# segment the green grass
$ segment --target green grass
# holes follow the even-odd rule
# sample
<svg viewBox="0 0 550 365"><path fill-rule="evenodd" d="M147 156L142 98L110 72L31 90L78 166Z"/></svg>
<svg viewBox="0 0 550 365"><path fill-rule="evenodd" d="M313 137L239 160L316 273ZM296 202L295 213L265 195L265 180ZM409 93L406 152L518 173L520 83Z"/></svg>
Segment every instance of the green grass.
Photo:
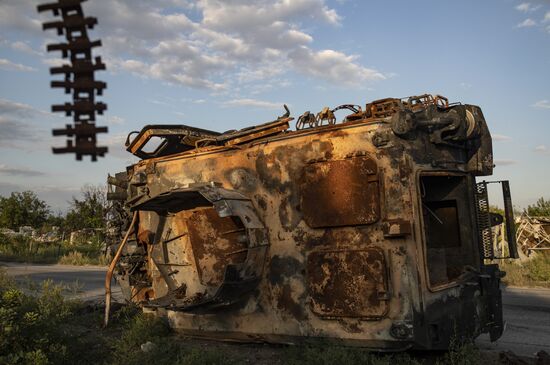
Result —
<svg viewBox="0 0 550 365"><path fill-rule="evenodd" d="M363 349L358 348L342 347L331 345L323 346L311 346L305 347L299 346L291 347L286 351L285 358L285 364L292 365L329 365L338 364L361 365L391 365L395 364L404 365L419 365L422 363L406 354L398 354L384 355L373 353Z"/></svg>
<svg viewBox="0 0 550 365"><path fill-rule="evenodd" d="M313 346L276 346L233 344L193 340L180 337L172 331L163 319L142 313L136 306L114 307L109 327L102 329L103 308L99 306L90 306L77 301L65 299L63 295L67 288L47 282L21 290L0 268L0 364L12 365L21 364L67 364L84 365L93 364L116 365L233 365L242 364L323 365L341 364L360 365L453 365L494 364L483 359L478 349L472 344L459 345L453 344L451 350L442 354L410 354L406 353L388 354L372 353L360 348L341 347L329 344ZM152 343L148 351L142 351L142 344Z"/></svg>
<svg viewBox="0 0 550 365"><path fill-rule="evenodd" d="M505 271L506 275L503 279L503 281L506 285L528 287L543 287L550 288L550 253L546 252L540 252L535 254L535 257L522 262L518 260L505 260L499 263L501 270Z"/></svg>
<svg viewBox="0 0 550 365"><path fill-rule="evenodd" d="M75 301L68 301L63 298L62 287L54 285L51 281L44 282L40 288L31 295L24 294L4 272L0 272L0 363L9 365L14 364L61 364L72 355L68 351L72 338L68 337L64 329L64 325L68 319L72 317L79 303Z"/></svg>
<svg viewBox="0 0 550 365"><path fill-rule="evenodd" d="M110 327L102 329L103 308L86 305L78 301L65 299L63 295L67 288L48 281L39 286L30 285L23 290L17 286L4 270L0 269L0 364L12 365L21 364L45 365L50 364L77 364L134 365L153 364L166 365L171 364L196 365L239 364L238 355L229 359L223 351L198 349L188 346L172 333L165 321L154 316L141 313L135 306L125 306L113 312ZM141 345L148 342L153 342L153 350L146 352L142 351Z"/></svg>
<svg viewBox="0 0 550 365"><path fill-rule="evenodd" d="M70 265L107 265L109 262L108 258L103 254L100 240L94 240L90 243L81 243L77 245L70 245L65 241L61 241L55 244L47 244L33 241L30 237L17 236L11 237L0 234L0 261L9 261L35 263L54 264L56 263Z"/></svg>

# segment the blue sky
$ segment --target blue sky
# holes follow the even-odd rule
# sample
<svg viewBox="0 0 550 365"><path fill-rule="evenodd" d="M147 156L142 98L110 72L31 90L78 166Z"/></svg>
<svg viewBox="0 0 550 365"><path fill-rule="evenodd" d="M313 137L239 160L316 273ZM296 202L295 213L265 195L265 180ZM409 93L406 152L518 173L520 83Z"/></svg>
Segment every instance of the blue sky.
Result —
<svg viewBox="0 0 550 365"><path fill-rule="evenodd" d="M270 120L283 113L282 104L287 102L294 116L343 103L361 104L384 97L404 97L425 92L443 94L451 100L481 105L493 136L496 167L493 179L510 179L515 205L524 207L542 196L550 196L550 1L423 1L283 0L265 1L109 0L88 0L84 5L86 15L98 17L99 26L91 32L91 38L101 38L103 46L94 52L103 57L108 69L97 77L109 84L102 99L109 109L97 125L108 125L111 133L100 136L100 145L109 145L110 153L96 163L75 161L72 155L52 155L50 147L64 145L63 138L51 138L51 129L70 122L69 118L49 113L50 105L69 101L62 91L49 89L49 67L59 63L58 54L45 52L45 44L62 41L52 32L41 32L40 22L54 18L51 14L36 14L37 0L0 0L0 196L27 189L33 189L55 209L65 209L71 196L78 195L81 185L104 183L107 173L119 172L135 159L121 147L126 133L153 123L178 123L221 131L236 129Z"/></svg>

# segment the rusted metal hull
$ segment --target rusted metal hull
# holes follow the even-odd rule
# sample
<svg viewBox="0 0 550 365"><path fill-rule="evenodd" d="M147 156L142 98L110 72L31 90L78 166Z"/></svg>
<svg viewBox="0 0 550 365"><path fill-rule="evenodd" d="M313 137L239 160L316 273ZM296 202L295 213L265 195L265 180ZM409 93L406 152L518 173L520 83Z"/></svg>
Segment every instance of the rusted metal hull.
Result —
<svg viewBox="0 0 550 365"><path fill-rule="evenodd" d="M208 145L172 155L150 158L128 168L127 206L140 214L134 250L126 258L141 257L141 263L121 265L118 274L131 294L146 309L168 317L173 327L190 335L228 340L290 343L320 339L383 350L397 350L409 348L445 349L453 338L472 338L485 331L497 339L502 329L498 268L484 265L479 243L474 191L476 175L489 175L492 170L491 140L481 110L473 105L454 109L457 115L471 114L476 130L455 140L455 146L441 140L447 135L419 129L403 138L404 126L391 122L392 112L382 118L354 118L351 122L281 134L280 130L266 136L258 135L242 142ZM433 228L433 213L442 226Z"/></svg>

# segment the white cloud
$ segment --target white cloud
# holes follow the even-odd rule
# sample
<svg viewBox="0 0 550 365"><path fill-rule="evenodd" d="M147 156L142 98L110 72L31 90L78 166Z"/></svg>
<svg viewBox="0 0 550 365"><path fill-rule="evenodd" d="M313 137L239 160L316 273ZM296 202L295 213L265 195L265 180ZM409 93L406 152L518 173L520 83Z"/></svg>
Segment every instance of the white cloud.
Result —
<svg viewBox="0 0 550 365"><path fill-rule="evenodd" d="M42 61L42 63L48 66L53 67L59 67L63 65L63 64L67 64L68 62L60 58L43 58Z"/></svg>
<svg viewBox="0 0 550 365"><path fill-rule="evenodd" d="M304 74L332 82L337 85L352 86L358 86L368 81L378 80L382 80L386 78L383 74L375 70L363 67L356 62L357 56L350 56L343 53L331 50L314 51L306 47L301 47L289 53L289 57L293 66Z"/></svg>
<svg viewBox="0 0 550 365"><path fill-rule="evenodd" d="M101 38L104 46L95 52L102 55L110 72L129 72L139 76L193 88L207 89L214 92L223 92L245 84L248 90L257 91L270 88L265 86L285 79L280 76L295 71L305 75L347 87L360 85L365 82L385 78L381 73L362 66L357 57L334 50L315 50L315 39L309 29L327 26L342 26L342 17L324 0L266 0L244 1L200 0L196 2L184 0L161 0L153 2L142 0L104 0L82 3L87 15L97 17L99 24L91 33L93 38ZM22 30L38 34L44 39L36 13L28 11L36 5L33 0L22 0L9 3L0 2L0 31ZM26 43L19 42L13 46L23 52L36 52ZM305 59L315 59L315 67L311 70L304 65ZM58 65L52 56L41 61L50 65ZM53 20L50 13L41 15L42 20Z"/></svg>
<svg viewBox="0 0 550 365"><path fill-rule="evenodd" d="M126 122L125 119L119 116L117 116L111 115L113 116L109 116L106 118L108 124L117 125L121 125L125 123Z"/></svg>
<svg viewBox="0 0 550 365"><path fill-rule="evenodd" d="M97 17L99 25L90 33L92 38L102 39L103 47L93 52L102 56L110 72L128 72L138 76L192 88L206 89L216 93L222 93L242 87L250 91L250 95L287 84L284 75L295 72L345 87L359 86L368 81L384 79L385 75L362 65L357 57L332 49L320 50L315 48L315 40L311 30L326 26L337 27L342 25L342 17L328 4L328 0L234 0L230 1L212 0L201 0L194 2L186 0L160 0L153 2L145 0L105 0L82 3L86 15ZM0 2L0 32L23 31L37 35L40 39L45 39L36 13L28 10L34 8L36 0L22 0L10 2ZM22 52L37 52L28 43L12 42L12 47ZM42 55L42 62L53 67L61 62L54 57ZM54 19L49 11L39 16L42 21ZM311 70L304 63L313 59L314 66ZM48 38L57 39L53 31L48 33Z"/></svg>
<svg viewBox="0 0 550 365"><path fill-rule="evenodd" d="M9 114L27 118L37 115L48 114L47 112L37 109L27 104L20 103L6 99L0 98L0 115L5 115Z"/></svg>
<svg viewBox="0 0 550 365"><path fill-rule="evenodd" d="M537 25L536 21L530 18L527 18L516 26L517 28L532 27Z"/></svg>
<svg viewBox="0 0 550 365"><path fill-rule="evenodd" d="M492 137L493 141L511 141L512 139L511 137L503 135L497 134L493 134Z"/></svg>
<svg viewBox="0 0 550 365"><path fill-rule="evenodd" d="M11 167L4 164L0 164L0 174L12 176L35 177L46 175L44 172L39 171L26 168L18 167Z"/></svg>
<svg viewBox="0 0 550 365"><path fill-rule="evenodd" d="M13 62L6 59L0 58L0 69L6 70L9 71L14 71L31 72L36 71L36 69L31 67L16 63Z"/></svg>
<svg viewBox="0 0 550 365"><path fill-rule="evenodd" d="M527 13L528 12L532 12L537 10L540 8L540 4L535 6L528 2L523 2L515 7L515 9L521 12Z"/></svg>
<svg viewBox="0 0 550 365"><path fill-rule="evenodd" d="M536 146L534 150L536 153L543 154L543 155L550 154L550 149L545 145L538 145L540 146Z"/></svg>
<svg viewBox="0 0 550 365"><path fill-rule="evenodd" d="M245 98L243 99L235 99L224 102L223 105L230 107L250 107L266 109L282 109L284 103L280 102L279 103L275 102L271 102L253 99Z"/></svg>
<svg viewBox="0 0 550 365"><path fill-rule="evenodd" d="M331 24L336 25L340 23L341 18L334 9L330 9L325 5L323 0L281 0L277 1L261 0L253 2L238 0L229 2L217 0L202 0L198 2L197 7L203 10L204 24L220 29L229 30L236 30L249 29L249 27L257 28L267 24L271 24L284 19L289 20L300 20L309 18L322 21Z"/></svg>
<svg viewBox="0 0 550 365"><path fill-rule="evenodd" d="M499 166L506 166L513 165L518 163L518 161L510 159L496 159L498 160L494 160L494 164L498 167Z"/></svg>
<svg viewBox="0 0 550 365"><path fill-rule="evenodd" d="M38 15L35 10L36 5L36 1L32 0L19 0L17 1L4 1L0 2L0 24L2 28L7 28L19 32L35 35L40 35L42 31L41 21L37 17Z"/></svg>
<svg viewBox="0 0 550 365"><path fill-rule="evenodd" d="M538 101L533 104L532 103L532 107L546 109L550 109L550 100L547 100L546 99Z"/></svg>
<svg viewBox="0 0 550 365"><path fill-rule="evenodd" d="M32 120L39 119L44 123L44 119L51 118L51 114L37 109L29 105L20 103L5 99L0 99L0 147L14 148L19 149L31 149L44 148L43 142L50 139L50 132L45 135L49 137L44 138L45 132L41 126L34 125Z"/></svg>
<svg viewBox="0 0 550 365"><path fill-rule="evenodd" d="M42 56L43 52L38 51L33 48L28 44L24 42L18 41L14 42L13 41L10 45L11 48L20 52L26 53L31 55L35 55Z"/></svg>
<svg viewBox="0 0 550 365"><path fill-rule="evenodd" d="M530 3L521 3L515 7L517 11L525 12L529 11L530 7L531 7Z"/></svg>
<svg viewBox="0 0 550 365"><path fill-rule="evenodd" d="M146 100L150 103L158 105L165 106L173 107L173 105L165 101L158 100L154 99L148 99L150 100Z"/></svg>
<svg viewBox="0 0 550 365"><path fill-rule="evenodd" d="M548 11L547 13L546 11L543 21L545 22L549 22L550 20L550 11Z"/></svg>
<svg viewBox="0 0 550 365"><path fill-rule="evenodd" d="M35 142L39 140L39 136L33 132L33 127L28 122L0 115L0 147L17 148L21 148L20 144L22 141L27 142Z"/></svg>

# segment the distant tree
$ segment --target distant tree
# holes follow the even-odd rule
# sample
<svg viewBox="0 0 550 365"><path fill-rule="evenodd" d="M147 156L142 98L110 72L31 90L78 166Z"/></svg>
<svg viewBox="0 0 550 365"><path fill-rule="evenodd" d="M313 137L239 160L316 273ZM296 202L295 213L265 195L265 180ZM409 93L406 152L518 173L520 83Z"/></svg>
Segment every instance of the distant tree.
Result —
<svg viewBox="0 0 550 365"><path fill-rule="evenodd" d="M529 205L527 209L527 214L531 216L546 216L546 217L550 216L550 200L546 200L542 197L533 205Z"/></svg>
<svg viewBox="0 0 550 365"><path fill-rule="evenodd" d="M48 217L46 223L47 225L52 226L56 226L60 227L65 225L65 215L62 211L58 211L55 213L51 213Z"/></svg>
<svg viewBox="0 0 550 365"><path fill-rule="evenodd" d="M46 221L50 214L50 210L48 206L44 201L40 200L34 192L30 191L25 191L21 192L13 192L8 198L0 197L0 226L16 230L21 226L31 226L35 228L40 228Z"/></svg>
<svg viewBox="0 0 550 365"><path fill-rule="evenodd" d="M71 207L65 218L65 228L71 230L76 230L86 228L105 228L106 222L106 216L108 204L106 197L106 188L102 186L85 185L81 191L82 199L72 198Z"/></svg>

